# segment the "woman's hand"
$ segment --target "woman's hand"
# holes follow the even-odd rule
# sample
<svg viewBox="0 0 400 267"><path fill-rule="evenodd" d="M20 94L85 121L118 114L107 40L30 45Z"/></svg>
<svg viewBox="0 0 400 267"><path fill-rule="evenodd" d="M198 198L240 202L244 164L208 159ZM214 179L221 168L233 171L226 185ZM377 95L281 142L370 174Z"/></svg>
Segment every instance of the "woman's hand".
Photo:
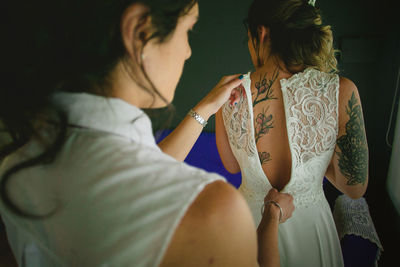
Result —
<svg viewBox="0 0 400 267"><path fill-rule="evenodd" d="M243 77L243 75L236 74L238 75L225 76L221 79L217 85L204 97L194 109L197 112L205 118L208 118L216 113L226 101L230 100L230 104L235 105L238 101L240 96L240 92L234 89L241 85Z"/></svg>
<svg viewBox="0 0 400 267"><path fill-rule="evenodd" d="M282 223L284 222L291 217L293 212L295 208L293 202L293 196L287 193L282 193L278 192L275 188L272 188L265 197L264 202L270 201L274 201L269 203L265 206L265 207L263 215L263 221L265 217L266 218L275 218L277 217L279 221L280 213L280 208L272 203L274 202L278 203L282 210L282 217L279 222Z"/></svg>
<svg viewBox="0 0 400 267"><path fill-rule="evenodd" d="M196 120L189 116L186 116L181 123L177 126L175 130L161 142L158 145L162 151L179 161L183 161L190 151L200 135L203 129L203 126L199 124ZM240 75L224 76L210 93L200 101L201 102L192 109L200 115L203 119L207 121L209 117L217 112L226 101L230 99L230 103L234 104L238 102L240 94L237 90L233 90L242 83L243 76Z"/></svg>

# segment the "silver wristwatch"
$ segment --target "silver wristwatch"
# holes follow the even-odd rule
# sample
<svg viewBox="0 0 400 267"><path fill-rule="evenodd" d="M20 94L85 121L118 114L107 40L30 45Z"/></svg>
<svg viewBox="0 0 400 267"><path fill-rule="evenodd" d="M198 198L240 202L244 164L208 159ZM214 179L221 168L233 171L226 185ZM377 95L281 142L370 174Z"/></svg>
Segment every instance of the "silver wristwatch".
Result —
<svg viewBox="0 0 400 267"><path fill-rule="evenodd" d="M192 109L188 112L188 115L192 117L204 127L207 125L207 121L196 112Z"/></svg>

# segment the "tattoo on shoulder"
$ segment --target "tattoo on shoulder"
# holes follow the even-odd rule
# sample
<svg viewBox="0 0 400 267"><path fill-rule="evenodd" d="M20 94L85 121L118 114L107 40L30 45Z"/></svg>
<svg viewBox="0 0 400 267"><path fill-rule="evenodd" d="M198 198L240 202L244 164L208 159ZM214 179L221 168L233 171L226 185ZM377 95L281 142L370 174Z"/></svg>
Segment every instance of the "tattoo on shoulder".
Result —
<svg viewBox="0 0 400 267"><path fill-rule="evenodd" d="M368 166L368 152L366 136L361 107L353 91L353 93L346 107L346 112L349 117L349 119L346 125L346 133L337 139L337 144L341 151L335 151L339 158L338 163L341 172L348 180L346 185L351 185L364 184L367 178Z"/></svg>
<svg viewBox="0 0 400 267"><path fill-rule="evenodd" d="M255 86L257 90L258 91L254 93L256 95L254 100L253 101L253 108L258 104L264 101L275 99L277 99L273 94L273 90L272 86L277 79L279 74L279 70L276 68L270 80L266 78L267 74L266 72L263 77L260 77L260 80L255 83Z"/></svg>

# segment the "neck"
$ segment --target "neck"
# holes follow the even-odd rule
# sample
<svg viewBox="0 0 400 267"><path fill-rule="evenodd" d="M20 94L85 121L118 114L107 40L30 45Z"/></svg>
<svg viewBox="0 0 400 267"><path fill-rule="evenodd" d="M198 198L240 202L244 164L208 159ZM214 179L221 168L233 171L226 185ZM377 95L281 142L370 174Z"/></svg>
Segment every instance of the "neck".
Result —
<svg viewBox="0 0 400 267"><path fill-rule="evenodd" d="M122 62L118 63L118 64L113 72L111 85L112 89L112 97L118 98L123 100L139 108L153 108L163 104L158 102L162 101L155 95L153 95L137 83L138 79L145 81L144 77L131 77L127 68ZM146 88L151 88L147 83L143 84Z"/></svg>
<svg viewBox="0 0 400 267"><path fill-rule="evenodd" d="M304 70L304 66L301 66L291 67L290 70L288 68L280 57L275 55L271 55L266 59L265 63L258 67L256 67L256 71L264 72L272 70L278 69L280 73L293 74L300 72Z"/></svg>

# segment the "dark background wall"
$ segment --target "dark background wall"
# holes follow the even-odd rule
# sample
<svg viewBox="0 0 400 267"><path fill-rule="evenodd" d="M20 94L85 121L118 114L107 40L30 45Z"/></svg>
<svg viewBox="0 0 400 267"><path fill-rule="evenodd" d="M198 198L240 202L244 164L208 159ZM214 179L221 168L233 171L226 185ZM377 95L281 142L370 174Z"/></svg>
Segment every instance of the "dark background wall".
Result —
<svg viewBox="0 0 400 267"><path fill-rule="evenodd" d="M321 8L325 22L332 26L335 38L335 44L342 52L338 58L341 71L341 75L353 80L358 87L362 101L370 152L370 181L366 196L375 225L385 250L382 255L379 266L390 266L389 261L396 260L396 248L400 238L400 222L385 189L387 174L391 153L391 149L386 142L387 131L389 144L393 143L394 135L394 125L388 129L390 115L394 98L397 73L400 63L400 49L399 32L400 24L396 10L395 1L383 0L379 1L363 0L317 0L317 6ZM176 125L197 102L210 91L223 75L245 73L252 69L251 63L245 40L246 34L242 21L252 0L231 1L225 0L212 1L208 0L200 0L200 19L191 38L191 43L193 54L191 58L187 63L180 83L177 90L174 102L177 112L172 127ZM205 131L214 131L214 122L212 117Z"/></svg>

